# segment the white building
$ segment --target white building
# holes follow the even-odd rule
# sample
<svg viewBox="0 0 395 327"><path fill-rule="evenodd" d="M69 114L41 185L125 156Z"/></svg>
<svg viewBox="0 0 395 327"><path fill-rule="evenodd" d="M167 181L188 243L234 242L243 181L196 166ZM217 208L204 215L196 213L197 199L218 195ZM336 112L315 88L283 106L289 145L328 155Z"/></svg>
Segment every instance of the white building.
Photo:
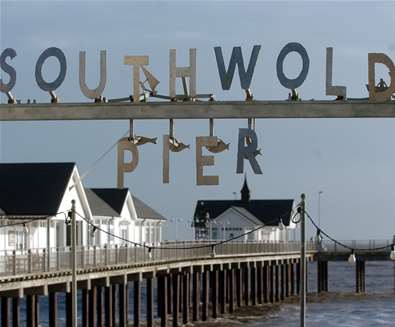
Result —
<svg viewBox="0 0 395 327"><path fill-rule="evenodd" d="M128 189L104 188L97 188L93 189L86 189L88 199L93 215L93 221L94 225L108 232L108 234L101 232L95 232L91 244L99 246L117 244L126 244L128 239L133 242L140 243L158 244L161 240L161 226L165 218L138 198L131 195ZM114 234L121 237L119 238L109 235Z"/></svg>
<svg viewBox="0 0 395 327"><path fill-rule="evenodd" d="M0 164L0 206L1 210L0 217L1 226L26 222L24 225L18 225L0 228L0 249L7 250L12 250L61 247L70 244L70 227L64 223L68 212L71 208L71 202L73 198L76 202L76 210L82 216L89 220L92 218L91 212L88 203L75 163L23 163L13 164ZM88 229L82 218L77 216L77 244L82 245L88 243Z"/></svg>
<svg viewBox="0 0 395 327"><path fill-rule="evenodd" d="M199 200L197 203L194 216L194 223L196 239L208 239L221 240L234 238L241 236L235 241L273 241L271 242L285 241L293 239L296 225L291 221L292 214L293 200L284 199L278 200L254 200L250 199L250 191L245 178L244 184L241 190L241 200Z"/></svg>
<svg viewBox="0 0 395 327"><path fill-rule="evenodd" d="M68 212L71 208L71 201L75 199L77 228L77 245L82 246L112 244L122 244L129 240L138 243L157 243L161 241L161 226L165 218L138 199L132 196L128 189L84 189L75 163L23 163L13 164L0 164L0 227L0 250L11 250L44 249L52 251L56 248L68 246L71 242L70 225L65 223L68 218ZM92 224L119 237L123 240L99 231L93 232ZM4 225L13 225L8 227Z"/></svg>

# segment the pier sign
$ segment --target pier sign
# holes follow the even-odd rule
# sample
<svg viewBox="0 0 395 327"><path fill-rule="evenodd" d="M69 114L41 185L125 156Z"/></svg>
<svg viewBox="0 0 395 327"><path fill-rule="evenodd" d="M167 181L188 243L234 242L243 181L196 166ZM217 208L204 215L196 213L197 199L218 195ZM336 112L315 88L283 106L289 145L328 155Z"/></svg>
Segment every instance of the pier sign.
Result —
<svg viewBox="0 0 395 327"><path fill-rule="evenodd" d="M276 64L277 78L282 86L290 90L295 90L303 84L308 75L310 60L306 49L300 43L292 42L285 45L278 55ZM222 48L218 46L214 50L220 82L223 90L230 90L237 66L241 88L246 91L250 88L259 54L261 49L261 45L254 45L246 67L241 47L234 47L232 51L228 65L225 64ZM383 53L368 53L368 85L370 101L383 102L390 100L392 95L395 91L395 66L390 57ZM67 59L61 48L51 47L42 52L36 62L35 69L35 77L38 87L42 90L51 94L61 86L67 74ZM179 68L176 64L176 49L169 49L169 87L167 99L176 99L176 79L181 77L184 81L184 91L187 91L187 98L198 98L196 77L197 73L196 55L197 49L189 49L189 66ZM143 84L147 81L150 85L153 96L160 81L146 68L149 64L149 55L128 55L123 58L123 64L132 67L132 86L131 99L136 103L141 101L141 88L147 91ZM89 99L101 100L107 81L107 52L103 49L100 53L99 82L96 88L89 88L86 82L86 51L79 51L79 84L81 92ZM0 78L0 91L7 94L12 102L11 92L17 81L17 71L10 61L18 55L14 48L7 48L0 54L0 69L9 77L7 82ZM333 60L333 48L329 46L326 50L326 95L338 97L345 100L348 92L345 86L337 86L332 84ZM292 52L298 53L302 61L302 66L301 70L296 78L289 78L285 72L283 66L285 58ZM47 59L54 57L58 62L60 67L58 75L54 81L47 81L43 76L42 71ZM375 64L383 64L388 68L390 80L389 85L381 85L378 89L375 82ZM146 77L146 81L142 82L139 77L142 71ZM189 79L188 91L185 79Z"/></svg>
<svg viewBox="0 0 395 327"><path fill-rule="evenodd" d="M170 124L169 133L163 136L162 160L163 164L163 183L170 183L170 153L178 153L190 147L173 136L173 118L192 119L210 119L210 134L196 137L196 185L218 185L220 176L203 174L204 167L213 166L215 161L214 155L229 149L229 144L213 134L214 118L241 118L244 114L249 120L248 128L240 128L238 136L236 173L240 174L244 172L244 165L247 160L255 174L263 174L257 158L261 153L256 132L252 126L253 119L265 116L267 118L294 118L308 111L308 117L342 117L379 116L370 106L363 111L355 111L355 103L347 100L347 86L333 84L333 61L334 51L332 47L326 48L326 95L336 97L336 109L331 103L330 110L325 110L325 105L318 102L306 104L302 109L297 89L301 87L308 76L310 64L308 52L301 43L292 42L285 45L279 53L276 63L277 78L280 84L289 91L289 102L285 101L281 104L266 103L261 104L253 99L251 84L262 45L254 45L246 63L241 46L233 47L228 63L225 62L222 46L214 47L214 51L220 84L225 91L231 88L237 66L241 90L246 92L246 100L241 104L222 103L215 101L212 94L199 94L197 84L197 50L193 48L189 49L189 66L177 66L177 53L175 49L169 49L169 84L167 94L159 94L157 87L160 81L148 68L150 60L148 55L125 55L122 63L131 69L131 91L129 97L118 99L105 99L104 92L107 82L107 50L100 50L99 77L96 87L92 88L86 83L86 51L79 51L79 89L86 98L93 100L95 104L61 104L55 93L65 80L67 73L67 58L63 51L56 47L47 48L38 58L35 65L35 80L40 89L50 94L52 106L48 107L44 104L17 104L12 92L17 82L17 71L12 62L18 52L10 47L2 51L0 57L0 69L2 73L0 81L0 91L8 96L8 105L0 105L0 117L12 117L7 120L26 120L34 116L34 120L99 119L130 119L130 137L120 139L117 148L117 187L124 187L124 174L136 170L139 160L139 146L149 143L156 143L156 138L133 135L133 119L169 119ZM369 53L367 57L368 63L368 77L369 105L389 104L395 92L395 66L391 58L383 53ZM284 70L284 61L292 51L300 56L302 63L301 69L297 77L291 79ZM58 76L50 82L43 75L43 68L49 58L55 58L59 66ZM389 70L389 85L382 79L376 84L375 68L377 64L385 65ZM269 110L254 110L254 106L269 107L275 105L281 105L283 111ZM183 93L178 95L176 88L176 79L182 79ZM151 97L169 101L156 102L152 104L146 103ZM387 115L392 112L383 107L382 114ZM131 161L125 161L125 153L130 153ZM133 102L121 107L117 102ZM338 109L348 105L349 111ZM293 114L288 108L295 109ZM146 79L141 80L142 73Z"/></svg>

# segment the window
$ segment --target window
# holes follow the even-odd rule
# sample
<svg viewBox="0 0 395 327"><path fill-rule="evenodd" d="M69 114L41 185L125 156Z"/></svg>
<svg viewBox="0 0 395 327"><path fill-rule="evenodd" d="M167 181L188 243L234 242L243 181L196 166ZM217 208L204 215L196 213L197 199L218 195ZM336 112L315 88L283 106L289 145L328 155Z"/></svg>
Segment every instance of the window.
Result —
<svg viewBox="0 0 395 327"><path fill-rule="evenodd" d="M13 247L15 247L15 231L9 231L8 234L8 246Z"/></svg>

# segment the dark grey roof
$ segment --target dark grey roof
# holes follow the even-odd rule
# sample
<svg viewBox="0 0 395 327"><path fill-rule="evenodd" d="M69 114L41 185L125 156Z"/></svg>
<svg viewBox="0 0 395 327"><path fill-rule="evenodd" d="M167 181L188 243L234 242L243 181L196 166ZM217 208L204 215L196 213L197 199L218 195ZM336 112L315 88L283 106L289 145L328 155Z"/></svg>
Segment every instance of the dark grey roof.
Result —
<svg viewBox="0 0 395 327"><path fill-rule="evenodd" d="M145 219L149 219L166 220L166 218L164 217L159 213L150 207L145 203L136 197L132 196L135 208L138 218Z"/></svg>
<svg viewBox="0 0 395 327"><path fill-rule="evenodd" d="M74 168L76 163L0 163L0 206L6 215L16 216L21 215L28 216L51 215L56 214L59 207Z"/></svg>
<svg viewBox="0 0 395 327"><path fill-rule="evenodd" d="M210 219L214 219L216 218L230 207L242 207L264 224L273 226L278 225L281 219L286 226L289 226L292 213L293 200L287 199L279 199L277 200L252 200L248 201L236 200L198 200L196 206L194 216L195 222L200 220L200 218L204 218L208 214Z"/></svg>
<svg viewBox="0 0 395 327"><path fill-rule="evenodd" d="M91 191L114 211L117 215L118 216L120 215L124 205L127 196L128 190L127 188L120 189L116 188L92 188ZM106 211L104 207L103 206L102 210L102 212Z"/></svg>
<svg viewBox="0 0 395 327"><path fill-rule="evenodd" d="M118 213L108 204L99 196L91 189L85 189L85 191L88 201L90 207L93 215L98 216L119 217L121 215Z"/></svg>

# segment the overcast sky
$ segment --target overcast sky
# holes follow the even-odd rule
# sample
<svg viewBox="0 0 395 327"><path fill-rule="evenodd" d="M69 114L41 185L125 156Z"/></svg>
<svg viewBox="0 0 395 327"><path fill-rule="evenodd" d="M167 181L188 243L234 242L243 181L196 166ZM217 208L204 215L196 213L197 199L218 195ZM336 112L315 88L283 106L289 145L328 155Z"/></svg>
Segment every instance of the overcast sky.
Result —
<svg viewBox="0 0 395 327"><path fill-rule="evenodd" d="M132 88L130 67L122 65L124 55L149 55L149 68L161 82L158 89L161 94L168 94L169 48L177 48L177 65L188 64L188 48L197 47L198 93L215 93L217 100L243 100L244 96L236 75L230 91L222 91L213 48L221 45L227 63L233 46L242 46L245 58L249 58L253 45L262 45L251 87L256 100L284 100L289 92L278 82L275 67L278 54L287 42L300 42L307 49L310 59L309 75L299 92L303 99L334 99L325 95L325 47L334 46L334 83L346 86L349 97L366 97L368 52L384 52L395 61L395 40L394 36L395 2L245 2L180 2L50 1L0 1L0 51L10 47L17 51L17 57L11 62L17 71L17 84L12 93L24 102L29 98L48 103L50 97L36 86L34 74L36 60L45 48L57 46L67 55L67 78L57 92L62 102L89 101L80 93L78 81L78 57L80 49L87 51L88 84L93 87L97 83L99 50L107 49L108 79L104 95L110 98L128 96ZM259 160L264 175L254 175L248 163L246 169L253 199L299 198L301 192L307 193L307 210L317 217L318 190L322 190L321 203L322 227L338 239L390 239L395 232L395 121L390 119L308 119L257 120L258 143L264 154ZM175 121L175 137L192 146L190 150L170 155L170 185L162 184L162 143L140 147L140 161L138 169L126 177L126 184L133 193L169 218L183 220L176 225L179 235L186 234L197 199L232 199L241 188L243 176L236 174L238 128L247 126L246 120L215 121L215 134L231 144L230 151L215 155L215 167L205 168L206 173L220 175L220 186L195 186L195 137L208 134L208 121ZM112 144L124 134L128 127L128 121L97 121L67 122L33 122L1 123L1 137L0 158L2 162L75 161L81 174L89 170L93 162ZM84 182L88 187L116 187L116 156L113 150L91 172ZM137 121L134 126L137 134L161 139L168 131L168 121ZM288 77L297 76L302 63L297 55L290 54L284 64ZM43 73L48 80L53 80L58 74L57 61L49 59ZM379 67L377 74L387 78L386 68ZM172 223L171 231L173 238L176 229Z"/></svg>

